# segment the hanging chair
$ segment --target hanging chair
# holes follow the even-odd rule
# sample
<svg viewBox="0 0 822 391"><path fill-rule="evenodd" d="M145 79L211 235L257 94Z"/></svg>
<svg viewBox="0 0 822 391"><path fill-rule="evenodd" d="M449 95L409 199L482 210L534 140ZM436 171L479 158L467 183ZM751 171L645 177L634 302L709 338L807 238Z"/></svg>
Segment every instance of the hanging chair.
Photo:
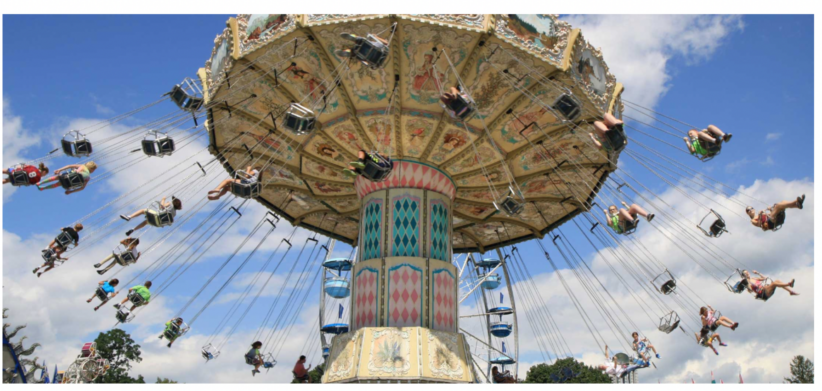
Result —
<svg viewBox="0 0 822 391"><path fill-rule="evenodd" d="M201 352L202 357L207 361L205 362L207 362L218 357L220 353L211 343L208 344L202 347Z"/></svg>
<svg viewBox="0 0 822 391"><path fill-rule="evenodd" d="M164 209L159 201L154 201L146 210L145 215L147 223L152 226L160 228L172 225L174 221L174 215L173 206L170 206Z"/></svg>
<svg viewBox="0 0 822 391"><path fill-rule="evenodd" d="M282 124L283 127L298 136L306 135L312 132L315 128L316 118L313 111L297 103L291 103L288 109L286 110Z"/></svg>
<svg viewBox="0 0 822 391"><path fill-rule="evenodd" d="M173 87L171 91L166 94L170 96L170 100L176 104L181 110L193 113L197 112L202 106L204 102L202 92L198 84L193 80L189 78L185 78L181 83Z"/></svg>
<svg viewBox="0 0 822 391"><path fill-rule="evenodd" d="M580 117L582 104L570 93L563 93L555 100L551 106L554 110L563 116L567 121L576 121Z"/></svg>
<svg viewBox="0 0 822 391"><path fill-rule="evenodd" d="M667 295L673 293L676 289L676 281L672 274L666 269L661 274L656 277L651 281L655 288L662 294Z"/></svg>
<svg viewBox="0 0 822 391"><path fill-rule="evenodd" d="M336 323L332 324L329 324L322 327L321 330L322 333L334 334L336 335L340 334L347 333L349 329L349 325L342 323Z"/></svg>
<svg viewBox="0 0 822 391"><path fill-rule="evenodd" d="M47 249L41 253L41 256L45 263L53 264L57 261L61 260L56 257L56 253L51 249Z"/></svg>
<svg viewBox="0 0 822 391"><path fill-rule="evenodd" d="M62 232L56 236L55 239L55 244L64 249L67 250L69 245L73 244L74 243L74 239L66 232Z"/></svg>
<svg viewBox="0 0 822 391"><path fill-rule="evenodd" d="M130 310L124 306L122 305L121 305L117 312L115 316L117 320L121 323L127 323L134 319L135 315L131 314Z"/></svg>
<svg viewBox="0 0 822 391"><path fill-rule="evenodd" d="M72 169L61 172L58 177L59 182L62 188L68 191L71 191L79 189L83 187L85 183L85 179L82 174Z"/></svg>
<svg viewBox="0 0 822 391"><path fill-rule="evenodd" d="M10 177L9 177L11 185L15 187L23 186L27 186L31 185L29 178L29 174L21 169L27 165L24 163L20 163L10 168Z"/></svg>
<svg viewBox="0 0 822 391"><path fill-rule="evenodd" d="M713 318L716 319L712 325L710 326L704 326L706 327L712 332L716 331L720 326L718 322L718 321L722 316L721 312L717 310L713 310Z"/></svg>
<svg viewBox="0 0 822 391"><path fill-rule="evenodd" d="M385 157L375 151L373 151L367 155L365 161L364 160L365 167L359 170L361 175L368 180L372 182L381 182L388 178L388 176L393 172L393 163L390 158Z"/></svg>
<svg viewBox="0 0 822 391"><path fill-rule="evenodd" d="M637 216L637 218L634 218L633 222L627 222L621 223L622 225L621 226L622 230L621 235L630 235L634 233L637 229L639 222L640 224L640 220Z"/></svg>
<svg viewBox="0 0 822 391"><path fill-rule="evenodd" d="M172 323L167 329L163 331L163 336L170 341L172 341L182 336L188 332L190 328L184 321L180 325L176 324L177 319L181 320L181 318L175 318Z"/></svg>
<svg viewBox="0 0 822 391"><path fill-rule="evenodd" d="M497 266L501 263L500 260L492 258L485 258L480 261L476 262L475 265L477 267L489 269L491 269Z"/></svg>
<svg viewBox="0 0 822 391"><path fill-rule="evenodd" d="M325 360L326 359L330 356L330 350L331 346L327 344L326 344L322 346L322 356Z"/></svg>
<svg viewBox="0 0 822 391"><path fill-rule="evenodd" d="M385 45L381 42L373 34L367 34L366 38L357 42L351 50L353 56L357 59L361 61L361 63L370 69L375 70L379 69L383 67L389 55L389 46Z"/></svg>
<svg viewBox="0 0 822 391"><path fill-rule="evenodd" d="M607 144L606 149L613 151L615 153L617 153L624 149L627 145L627 137L623 128L623 124L617 124L609 129L606 133L607 139L602 141Z"/></svg>
<svg viewBox="0 0 822 391"><path fill-rule="evenodd" d="M109 293L102 289L102 284L96 288L95 292L95 296L103 302L105 302L109 299L108 294Z"/></svg>
<svg viewBox="0 0 822 391"><path fill-rule="evenodd" d="M350 271L352 267L352 261L346 258L332 258L324 261L322 266L327 269L341 271Z"/></svg>
<svg viewBox="0 0 822 391"><path fill-rule="evenodd" d="M671 311L671 312L667 314L660 318L659 326L658 329L662 332L668 334L677 329L681 321L678 315L675 311Z"/></svg>
<svg viewBox="0 0 822 391"><path fill-rule="evenodd" d="M243 170L236 170L234 177L235 180L231 182L230 191L237 197L245 199L252 199L260 196L262 185L259 181L259 177L253 177ZM238 179L241 182L237 182Z"/></svg>
<svg viewBox="0 0 822 391"><path fill-rule="evenodd" d="M773 226L762 230L767 231L769 230L775 232L782 228L786 218L786 214L785 211L780 212L780 213L773 217Z"/></svg>
<svg viewBox="0 0 822 391"><path fill-rule="evenodd" d="M132 304L137 307L141 306L145 304L145 300L141 295L136 292L133 291L127 295L127 297Z"/></svg>
<svg viewBox="0 0 822 391"><path fill-rule="evenodd" d="M112 252L116 263L121 266L128 266L136 262L136 259L133 253L127 247L122 245L118 245Z"/></svg>
<svg viewBox="0 0 822 391"><path fill-rule="evenodd" d="M747 290L748 283L743 274L738 268L724 281L724 284L729 291L736 294L739 294ZM736 282L732 282L732 280L736 280L737 278L740 280Z"/></svg>
<svg viewBox="0 0 822 391"><path fill-rule="evenodd" d="M494 315L508 315L513 314L513 309L510 307L501 306L499 307L495 307L488 310L488 313Z"/></svg>
<svg viewBox="0 0 822 391"><path fill-rule="evenodd" d="M466 122L477 112L477 105L473 99L466 94L462 93L458 93L455 99L451 100L446 104L442 104L451 118Z"/></svg>
<svg viewBox="0 0 822 391"><path fill-rule="evenodd" d="M720 237L724 232L729 232L726 228L726 224L723 218L715 211L712 208L709 213L704 217L697 226L706 236L716 238ZM707 230L703 228L703 224L706 219L712 215L716 216L716 219L710 226Z"/></svg>
<svg viewBox="0 0 822 391"><path fill-rule="evenodd" d="M147 156L162 157L171 155L175 150L175 141L167 135L156 130L151 130L142 141L141 145L143 151Z"/></svg>
<svg viewBox="0 0 822 391"><path fill-rule="evenodd" d="M704 143L700 139L699 141L700 145L708 152L706 154L701 156L697 155L698 159L703 162L707 162L711 160L720 155L721 149L721 145L713 143L710 144Z"/></svg>
<svg viewBox="0 0 822 391"><path fill-rule="evenodd" d="M72 130L64 135L61 141L61 146L63 151L67 156L74 157L88 157L92 152L92 143L87 139L85 135L81 134L79 130Z"/></svg>

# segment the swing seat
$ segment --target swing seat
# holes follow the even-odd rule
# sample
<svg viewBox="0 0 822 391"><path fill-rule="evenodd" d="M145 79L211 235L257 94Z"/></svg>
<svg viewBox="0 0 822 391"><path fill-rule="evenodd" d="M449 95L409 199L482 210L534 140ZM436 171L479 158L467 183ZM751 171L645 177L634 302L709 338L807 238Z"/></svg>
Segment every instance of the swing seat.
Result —
<svg viewBox="0 0 822 391"><path fill-rule="evenodd" d="M634 233L637 229L640 220L638 217L633 219L635 220L631 223L627 222L623 224L622 229L622 235L630 235Z"/></svg>
<svg viewBox="0 0 822 391"><path fill-rule="evenodd" d="M461 120L462 121L469 121L477 110L477 106L473 99L461 93L457 95L456 99L451 100L446 106L448 113L452 118Z"/></svg>
<svg viewBox="0 0 822 391"><path fill-rule="evenodd" d="M203 346L201 351L202 357L206 359L206 363L210 360L214 359L219 356L220 352L216 350L216 348L210 343L204 346Z"/></svg>
<svg viewBox="0 0 822 391"><path fill-rule="evenodd" d="M24 163L20 163L20 164L13 167L10 177L10 182L14 187L23 186L28 186L30 185L28 173L22 171L22 167L26 165Z"/></svg>
<svg viewBox="0 0 822 391"><path fill-rule="evenodd" d="M517 199L511 195L507 195L503 200L498 203L498 209L502 209L506 214L510 216L514 216L518 215L523 211L524 207L524 203Z"/></svg>
<svg viewBox="0 0 822 391"><path fill-rule="evenodd" d="M503 306L499 307L495 307L488 310L488 313L495 315L508 315L513 314L513 309L509 307L506 307Z"/></svg>
<svg viewBox="0 0 822 391"><path fill-rule="evenodd" d="M627 137L624 131L623 125L619 124L611 128L605 133L607 136L607 140L604 141L609 144L608 149L615 153L619 152L627 146Z"/></svg>
<svg viewBox="0 0 822 391"><path fill-rule="evenodd" d="M127 295L127 297L131 303L135 306L140 306L144 304L145 304L145 300L141 295L133 291Z"/></svg>
<svg viewBox="0 0 822 391"><path fill-rule="evenodd" d="M194 82L187 78L179 85L174 86L168 94L170 96L170 100L176 104L181 110L193 113L197 112L203 105L204 101L199 90Z"/></svg>
<svg viewBox="0 0 822 391"><path fill-rule="evenodd" d="M701 140L699 140L700 145L705 149L707 153L701 156L697 156L699 160L703 162L707 162L711 160L720 154L721 150L721 146L714 143L710 144L705 143Z"/></svg>
<svg viewBox="0 0 822 391"><path fill-rule="evenodd" d="M576 98L569 94L563 92L554 102L551 107L562 115L566 120L575 121L580 117L581 111L581 104Z"/></svg>
<svg viewBox="0 0 822 391"><path fill-rule="evenodd" d="M55 239L55 243L60 247L64 249L68 249L68 246L72 244L74 241L72 237L67 233L66 232L62 232L56 236Z"/></svg>
<svg viewBox="0 0 822 391"><path fill-rule="evenodd" d="M504 338L508 336L512 333L512 325L507 322L496 322L491 324L489 328L492 335L499 338Z"/></svg>
<svg viewBox="0 0 822 391"><path fill-rule="evenodd" d="M92 152L92 143L82 134L77 130L72 130L63 136L61 143L62 150L67 156L74 157L88 157Z"/></svg>
<svg viewBox="0 0 822 391"><path fill-rule="evenodd" d="M118 310L115 316L117 320L121 323L127 323L133 320L134 316L130 312L130 311L123 306L121 306Z"/></svg>
<svg viewBox="0 0 822 391"><path fill-rule="evenodd" d="M376 152L372 152L365 158L365 167L360 170L360 174L365 178L373 182L380 182L386 179L390 175L393 170L393 165L392 161Z"/></svg>
<svg viewBox="0 0 822 391"><path fill-rule="evenodd" d="M63 172L57 177L62 188L69 191L78 189L83 187L85 180L83 176L79 173L73 170Z"/></svg>
<svg viewBox="0 0 822 391"><path fill-rule="evenodd" d="M351 50L354 57L361 61L364 65L370 69L375 70L379 69L383 67L389 55L389 47L382 44L373 34L368 34L366 38L357 43Z"/></svg>
<svg viewBox="0 0 822 391"><path fill-rule="evenodd" d="M501 356L490 360L492 364L505 366L503 365L512 365L516 363L516 362L513 358L506 356Z"/></svg>
<svg viewBox="0 0 822 391"><path fill-rule="evenodd" d="M330 346L328 345L324 345L322 348L322 356L325 360L326 359L330 356Z"/></svg>
<svg viewBox="0 0 822 391"><path fill-rule="evenodd" d="M495 267L501 263L498 259L490 258L486 258L475 263L476 267L486 268L490 269Z"/></svg>
<svg viewBox="0 0 822 391"><path fill-rule="evenodd" d="M118 251L113 252L114 257L117 264L121 266L128 266L136 262L135 258L131 251L125 250L127 251L117 252Z"/></svg>
<svg viewBox="0 0 822 391"><path fill-rule="evenodd" d="M486 274L485 279L481 284L482 288L488 290L493 290L497 288L501 285L501 280L499 275L495 273L490 274ZM478 278L482 279L483 275Z"/></svg>
<svg viewBox="0 0 822 391"><path fill-rule="evenodd" d="M782 228L786 218L786 214L784 211L775 216L774 222L774 226L770 230L775 232Z"/></svg>
<svg viewBox="0 0 822 391"><path fill-rule="evenodd" d="M710 236L717 238L722 234L722 233L728 231L724 228L726 228L725 222L722 220L717 220L710 226L709 230L711 234Z"/></svg>
<svg viewBox="0 0 822 391"><path fill-rule="evenodd" d="M666 269L659 275L654 278L651 282L657 289L661 294L667 295L675 292L677 284L675 279L673 275Z"/></svg>
<svg viewBox="0 0 822 391"><path fill-rule="evenodd" d="M313 111L297 103L291 103L285 114L282 124L282 126L296 135L299 136L305 135L310 133L315 129L316 118Z"/></svg>
<svg viewBox="0 0 822 391"><path fill-rule="evenodd" d="M336 323L332 324L329 324L322 327L321 330L322 333L326 333L339 335L340 334L347 333L349 329L349 325L341 323Z"/></svg>
<svg viewBox="0 0 822 391"><path fill-rule="evenodd" d="M324 287L325 293L334 298L339 299L347 298L350 294L350 283L348 279L343 277L332 277L325 280Z"/></svg>
<svg viewBox="0 0 822 391"><path fill-rule="evenodd" d="M97 298L104 302L108 300L108 294L107 292L103 290L101 286L98 286L96 290L95 289L95 294Z"/></svg>
<svg viewBox="0 0 822 391"><path fill-rule="evenodd" d="M49 263L52 264L57 260L55 252L51 249L47 249L49 250L44 251L41 255L45 263Z"/></svg>
<svg viewBox="0 0 822 391"><path fill-rule="evenodd" d="M162 157L171 155L175 150L175 144L174 140L166 135L158 136L156 130L154 133L155 139L147 139L142 140L142 150L147 156Z"/></svg>
<svg viewBox="0 0 822 391"><path fill-rule="evenodd" d="M248 365L252 365L253 367L255 358L252 358L248 356L244 356L245 362Z"/></svg>
<svg viewBox="0 0 822 391"><path fill-rule="evenodd" d="M249 199L257 198L261 194L262 185L257 178L249 179L248 174L243 170L237 170L234 177L235 181L232 182L230 188L231 193L240 198ZM236 180L240 180L239 184Z"/></svg>
<svg viewBox="0 0 822 391"><path fill-rule="evenodd" d="M346 258L333 258L327 260L322 263L323 267L327 269L340 271L350 271L352 267L352 261Z"/></svg>
<svg viewBox="0 0 822 391"><path fill-rule="evenodd" d="M673 331L677 329L681 321L678 315L675 311L671 311L671 312L660 318L660 321L658 329L662 332L669 334Z"/></svg>
<svg viewBox="0 0 822 391"><path fill-rule="evenodd" d="M155 201L146 209L145 216L147 223L152 226L160 228L172 225L174 221L174 217L171 210L164 210L161 206L160 202Z"/></svg>

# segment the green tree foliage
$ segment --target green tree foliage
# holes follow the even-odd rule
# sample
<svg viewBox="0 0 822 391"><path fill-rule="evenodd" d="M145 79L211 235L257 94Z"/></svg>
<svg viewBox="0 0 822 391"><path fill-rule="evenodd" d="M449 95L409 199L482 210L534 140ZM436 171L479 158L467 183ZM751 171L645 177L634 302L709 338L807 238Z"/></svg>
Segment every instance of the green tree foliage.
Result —
<svg viewBox="0 0 822 391"><path fill-rule="evenodd" d="M311 383L321 383L322 378L324 371L324 364L318 364L318 365L309 370L308 373ZM296 379L293 379L291 383L298 383Z"/></svg>
<svg viewBox="0 0 822 391"><path fill-rule="evenodd" d="M548 364L544 363L533 366L529 369L526 375L525 383L553 383L557 382L550 376L553 375L560 379L564 377L562 373L564 368L570 368L576 376L564 381L566 383L611 383L610 377L599 370L588 366L571 358L559 359L553 364Z"/></svg>
<svg viewBox="0 0 822 391"><path fill-rule="evenodd" d="M160 379L162 378L157 377L157 381L154 383L159 384L176 384L179 382L165 378Z"/></svg>
<svg viewBox="0 0 822 391"><path fill-rule="evenodd" d="M789 383L814 383L814 365L812 361L801 355L795 356L790 364L790 369L792 377L784 379Z"/></svg>
<svg viewBox="0 0 822 391"><path fill-rule="evenodd" d="M95 340L99 354L110 362L110 367L104 376L98 378L95 382L102 383L145 383L143 376L139 374L136 379L129 376L128 372L131 368L131 362L142 362L140 346L131 338L129 334L120 329L113 329L104 333L100 333Z"/></svg>

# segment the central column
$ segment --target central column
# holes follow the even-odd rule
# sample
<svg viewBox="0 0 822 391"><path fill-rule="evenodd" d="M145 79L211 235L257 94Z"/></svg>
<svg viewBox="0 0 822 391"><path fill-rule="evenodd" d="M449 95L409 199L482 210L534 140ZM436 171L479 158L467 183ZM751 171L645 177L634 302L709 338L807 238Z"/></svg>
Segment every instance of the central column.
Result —
<svg viewBox="0 0 822 391"><path fill-rule="evenodd" d="M383 182L371 182L359 176L354 182L361 200L358 257L351 274L350 332L334 337L324 382L365 382L388 381L431 382L473 382L470 353L463 336L458 333L458 270L452 263L452 204L456 191L453 181L439 169L417 162L395 161L393 173Z"/></svg>

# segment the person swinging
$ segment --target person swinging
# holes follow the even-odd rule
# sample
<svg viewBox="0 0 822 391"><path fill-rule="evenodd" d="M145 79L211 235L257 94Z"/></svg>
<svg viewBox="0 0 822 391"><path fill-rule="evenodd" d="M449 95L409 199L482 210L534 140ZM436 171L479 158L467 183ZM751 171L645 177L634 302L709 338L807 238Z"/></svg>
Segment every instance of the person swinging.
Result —
<svg viewBox="0 0 822 391"><path fill-rule="evenodd" d="M180 316L176 318L173 318L169 321L165 323L165 329L159 337L161 339L165 338L169 340L167 347L171 348L175 340L185 331L183 328L183 320Z"/></svg>
<svg viewBox="0 0 822 391"><path fill-rule="evenodd" d="M149 214L151 213L159 215L163 215L168 214L173 219L176 215L176 211L182 209L182 204L181 200L172 196L172 202L167 202L165 197L162 198L160 202L154 204L159 206L158 210L148 209L141 209L128 216L124 215L120 215L121 219L128 221L142 215L146 217L146 219L134 228L127 231L125 236L130 236L133 232L146 226L149 222Z"/></svg>
<svg viewBox="0 0 822 391"><path fill-rule="evenodd" d="M747 281L746 288L748 291L755 294L756 299L767 301L775 292L777 288L781 288L789 292L791 296L796 296L800 294L791 289L795 284L795 279L793 279L788 284L779 280L774 280L769 284L766 282L770 279L755 270L752 272L759 277L752 277L750 273L746 270L742 271L743 278Z"/></svg>
<svg viewBox="0 0 822 391"><path fill-rule="evenodd" d="M739 326L739 322L734 322L728 318L724 316L717 316L718 312L709 305L705 307L700 307L700 316L703 327L707 327L712 331L717 329L719 326L723 326L729 328L733 331Z"/></svg>
<svg viewBox="0 0 822 391"><path fill-rule="evenodd" d="M42 161L37 167L25 164L21 164L7 169L4 173L8 175L8 177L4 178L2 182L3 184L12 183L12 186L22 186L35 185L40 182L42 176L48 174L49 169Z"/></svg>
<svg viewBox="0 0 822 391"><path fill-rule="evenodd" d="M87 303L91 303L92 300L96 297L101 299L101 303L93 309L96 311L110 299L116 296L115 288L119 283L118 279L115 278L108 281L100 281L96 290L93 296L87 300Z"/></svg>
<svg viewBox="0 0 822 391"><path fill-rule="evenodd" d="M636 228L638 224L638 216L642 216L646 218L648 222L651 222L655 215L654 214L650 214L637 204L628 205L622 201L622 205L629 209L618 208L614 205L609 206L608 210L603 210L606 216L606 220L609 226L618 234L625 234L633 232Z"/></svg>
<svg viewBox="0 0 822 391"><path fill-rule="evenodd" d="M114 252L102 261L94 265L95 268L99 268L109 262L111 262L107 267L97 270L98 275L102 275L112 268L117 264L124 266L127 266L138 261L141 255L136 249L140 242L139 238L127 238L120 241L120 243L126 250L122 253L118 253Z"/></svg>
<svg viewBox="0 0 822 391"><path fill-rule="evenodd" d="M389 157L385 157L376 152L368 153L363 149L358 152L358 160L354 162L349 162L349 166L343 170L344 174L350 177L356 177L360 175L373 182L378 182L384 179L390 174L393 169L393 162Z"/></svg>
<svg viewBox="0 0 822 391"><path fill-rule="evenodd" d="M76 192L82 191L87 185L91 178L91 174L98 168L95 162L91 161L84 164L69 165L61 168L55 171L53 176L42 180L36 184L40 191L60 187L64 187L66 195Z"/></svg>
<svg viewBox="0 0 822 391"><path fill-rule="evenodd" d="M74 227L65 227L61 229L61 234L51 241L48 246L41 251L42 252L45 263L39 267L35 268L33 272L38 278L44 273L54 268L57 260L67 261L68 257L63 258L61 255L68 250L68 246L73 243L75 247L79 244L79 232L84 228L81 223L77 223ZM40 272L39 270L43 268L46 268Z"/></svg>
<svg viewBox="0 0 822 391"><path fill-rule="evenodd" d="M624 122L609 113L605 113L602 121L596 121L593 123L595 132L589 134L595 146L599 149L608 152L620 152L627 144L627 138L624 131Z"/></svg>
<svg viewBox="0 0 822 391"><path fill-rule="evenodd" d="M775 204L771 207L757 213L755 212L754 208L750 206L746 207L746 212L751 219L751 224L762 229L764 231L775 231L779 229L785 221L786 213L786 209L792 208L803 209L805 195L803 194L794 201L783 201Z"/></svg>
<svg viewBox="0 0 822 391"><path fill-rule="evenodd" d="M730 133L726 134L717 127L709 124L708 128L701 131L694 129L689 130L688 137L683 138L690 153L704 162L711 159L720 153L722 146L722 142L729 142L732 136Z"/></svg>
<svg viewBox="0 0 822 391"><path fill-rule="evenodd" d="M711 333L709 328L703 327L699 333L695 333L696 340L698 344L704 347L710 348L717 356L719 353L713 345L714 340L718 341L720 346L728 346L727 344L722 342L720 337L718 333Z"/></svg>

